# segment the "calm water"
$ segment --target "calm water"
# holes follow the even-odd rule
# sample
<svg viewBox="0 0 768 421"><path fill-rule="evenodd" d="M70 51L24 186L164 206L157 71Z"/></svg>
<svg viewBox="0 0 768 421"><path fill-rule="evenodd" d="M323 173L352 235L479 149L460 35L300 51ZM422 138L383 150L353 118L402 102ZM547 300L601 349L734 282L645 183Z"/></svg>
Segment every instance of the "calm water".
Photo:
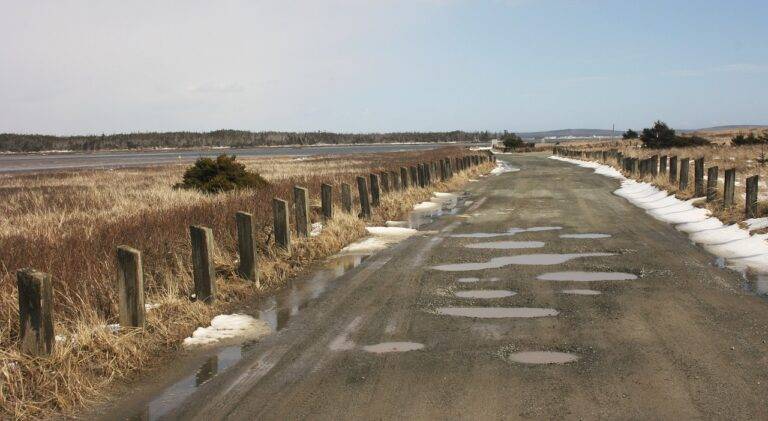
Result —
<svg viewBox="0 0 768 421"><path fill-rule="evenodd" d="M240 157L283 156L294 156L301 157L323 155L343 155L363 153L376 153L421 150L428 150L456 144L378 144L370 145L283 147L263 147L198 150L115 151L85 153L81 152L7 155L0 155L0 172L30 172L54 170L89 168L114 168L188 162L193 161L200 157L214 157L224 153L236 155Z"/></svg>

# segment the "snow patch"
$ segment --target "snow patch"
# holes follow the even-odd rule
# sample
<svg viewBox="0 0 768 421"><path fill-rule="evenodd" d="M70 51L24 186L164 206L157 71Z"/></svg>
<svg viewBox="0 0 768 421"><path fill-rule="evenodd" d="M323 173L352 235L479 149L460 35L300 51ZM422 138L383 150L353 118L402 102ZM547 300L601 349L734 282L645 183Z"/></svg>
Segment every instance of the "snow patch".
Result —
<svg viewBox="0 0 768 421"><path fill-rule="evenodd" d="M510 172L515 172L521 170L518 168L512 167L506 163L507 162L501 160L497 160L496 162L496 166L492 171L491 169L490 174L495 175L499 175Z"/></svg>
<svg viewBox="0 0 768 421"><path fill-rule="evenodd" d="M393 227L385 226L383 227L366 227L366 229L371 236L360 241L348 245L341 250L341 254L371 254L377 251L385 249L390 245L401 241L419 232L414 229L402 227Z"/></svg>
<svg viewBox="0 0 768 421"><path fill-rule="evenodd" d="M323 229L323 224L320 222L314 222L316 223L312 223L311 227L310 236L313 237L320 235Z"/></svg>
<svg viewBox="0 0 768 421"><path fill-rule="evenodd" d="M265 322L248 315L240 314L232 314L230 315L219 315L213 318L209 327L199 327L193 332L192 336L184 339L183 344L186 347L204 346L218 344L224 341L231 342L243 342L249 340L255 340L267 335L272 331L269 325Z"/></svg>

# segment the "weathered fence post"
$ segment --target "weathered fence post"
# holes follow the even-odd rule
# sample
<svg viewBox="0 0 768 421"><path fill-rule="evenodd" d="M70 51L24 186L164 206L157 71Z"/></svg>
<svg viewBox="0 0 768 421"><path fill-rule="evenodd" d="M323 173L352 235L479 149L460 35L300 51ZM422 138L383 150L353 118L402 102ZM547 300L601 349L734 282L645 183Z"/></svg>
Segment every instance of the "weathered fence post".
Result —
<svg viewBox="0 0 768 421"><path fill-rule="evenodd" d="M333 218L333 211L332 190L332 186L328 184L324 183L321 186L321 205L323 217L327 221Z"/></svg>
<svg viewBox="0 0 768 421"><path fill-rule="evenodd" d="M732 205L734 201L735 189L735 180L736 172L735 168L725 170L724 181L724 194L723 203L724 207L728 207Z"/></svg>
<svg viewBox="0 0 768 421"><path fill-rule="evenodd" d="M358 188L359 199L361 207L361 214L362 218L369 219L371 218L371 208L369 198L366 178L362 176L358 176L356 179Z"/></svg>
<svg viewBox="0 0 768 421"><path fill-rule="evenodd" d="M704 157L694 160L694 197L701 197L705 195L704 178Z"/></svg>
<svg viewBox="0 0 768 421"><path fill-rule="evenodd" d="M718 176L719 170L717 166L714 166L707 169L707 183L706 201L709 202L716 200L717 194L718 180L719 174Z"/></svg>
<svg viewBox="0 0 768 421"><path fill-rule="evenodd" d="M667 156L665 155L660 157L659 164L659 173L662 174L666 174L667 172Z"/></svg>
<svg viewBox="0 0 768 421"><path fill-rule="evenodd" d="M440 179L441 181L445 181L447 178L447 173L445 164L446 163L442 160L439 161L440 175Z"/></svg>
<svg viewBox="0 0 768 421"><path fill-rule="evenodd" d="M653 155L651 159L651 174L654 178L655 177L659 174L659 155Z"/></svg>
<svg viewBox="0 0 768 421"><path fill-rule="evenodd" d="M410 177L410 185L413 187L419 187L419 183L418 170L416 166L411 166L409 167Z"/></svg>
<svg viewBox="0 0 768 421"><path fill-rule="evenodd" d="M681 158L680 161L679 187L679 191L684 191L688 188L689 174L689 158Z"/></svg>
<svg viewBox="0 0 768 421"><path fill-rule="evenodd" d="M386 193L385 194L390 192L390 187L389 176L387 172L382 172L380 175L380 181L382 193Z"/></svg>
<svg viewBox="0 0 768 421"><path fill-rule="evenodd" d="M213 258L214 247L212 229L201 226L190 226L190 232L192 251L193 275L195 290L195 298L206 303L210 303L214 301L216 292L215 277L215 268Z"/></svg>
<svg viewBox="0 0 768 421"><path fill-rule="evenodd" d="M759 176L755 175L750 177L746 178L746 182L745 213L747 219L754 218L758 216L758 186Z"/></svg>
<svg viewBox="0 0 768 421"><path fill-rule="evenodd" d="M401 186L399 180L399 175L397 171L390 171L389 173L391 189L393 191L397 191L401 190Z"/></svg>
<svg viewBox="0 0 768 421"><path fill-rule="evenodd" d="M370 176L371 203L372 207L376 207L380 205L380 192L379 177L375 174L371 173Z"/></svg>
<svg viewBox="0 0 768 421"><path fill-rule="evenodd" d="M400 176L401 188L406 190L409 186L409 176L407 168L403 167L400 167Z"/></svg>
<svg viewBox="0 0 768 421"><path fill-rule="evenodd" d="M22 353L37 356L49 355L52 351L55 343L55 338L53 324L53 293L50 275L29 268L17 271L17 279L19 310L19 327L20 349Z"/></svg>
<svg viewBox="0 0 768 421"><path fill-rule="evenodd" d="M145 325L145 314L143 276L141 253L137 250L127 246L122 245L117 247L118 291L119 321L121 326L130 327L138 327L143 328Z"/></svg>
<svg viewBox="0 0 768 421"><path fill-rule="evenodd" d="M252 214L244 212L237 212L235 217L238 241L239 263L237 271L238 275L243 278L255 282L258 286L259 280L259 275L257 263L257 251L254 239L254 226Z"/></svg>
<svg viewBox="0 0 768 421"><path fill-rule="evenodd" d="M420 187L424 187L425 185L425 178L424 169L422 165L421 164L417 164L416 169L417 167L418 182L418 186Z"/></svg>
<svg viewBox="0 0 768 421"><path fill-rule="evenodd" d="M289 221L288 204L285 200L274 198L273 201L273 227L275 242L278 246L288 250L290 247L290 234Z"/></svg>
<svg viewBox="0 0 768 421"><path fill-rule="evenodd" d="M342 207L345 212L352 212L352 198L350 185L346 183L341 183L341 195Z"/></svg>
<svg viewBox="0 0 768 421"><path fill-rule="evenodd" d="M294 194L294 210L296 230L299 237L308 237L310 230L310 221L308 197L308 192L306 188L294 186L293 192Z"/></svg>
<svg viewBox="0 0 768 421"><path fill-rule="evenodd" d="M678 172L678 160L677 156L673 156L669 158L669 181L673 184L677 182Z"/></svg>

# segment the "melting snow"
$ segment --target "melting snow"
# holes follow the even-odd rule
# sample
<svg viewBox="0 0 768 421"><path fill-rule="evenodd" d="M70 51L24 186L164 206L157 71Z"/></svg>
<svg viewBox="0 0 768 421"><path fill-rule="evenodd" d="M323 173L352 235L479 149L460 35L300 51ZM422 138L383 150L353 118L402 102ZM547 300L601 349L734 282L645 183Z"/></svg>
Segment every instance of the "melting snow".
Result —
<svg viewBox="0 0 768 421"><path fill-rule="evenodd" d="M216 344L223 341L234 341L241 342L258 339L271 333L271 329L269 325L263 321L244 314L232 314L230 315L219 315L213 318L209 327L199 327L193 332L192 336L184 339L183 343L185 347L192 347Z"/></svg>
<svg viewBox="0 0 768 421"><path fill-rule="evenodd" d="M521 170L518 168L512 167L510 166L505 162L501 160L497 160L496 162L496 166L492 171L491 169L490 174L494 175L498 175L510 172L515 172Z"/></svg>
<svg viewBox="0 0 768 421"><path fill-rule="evenodd" d="M414 229L401 227L385 227L366 227L366 229L371 236L365 239L348 245L341 250L341 254L369 254L386 248L391 244L396 243L417 233L418 231Z"/></svg>

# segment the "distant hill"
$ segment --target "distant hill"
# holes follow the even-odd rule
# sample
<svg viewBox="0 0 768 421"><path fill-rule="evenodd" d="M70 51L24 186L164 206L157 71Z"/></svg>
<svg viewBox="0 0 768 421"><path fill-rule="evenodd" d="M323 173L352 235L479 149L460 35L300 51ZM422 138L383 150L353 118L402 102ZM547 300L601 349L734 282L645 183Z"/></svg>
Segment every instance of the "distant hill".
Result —
<svg viewBox="0 0 768 421"><path fill-rule="evenodd" d="M560 130L555 130L532 132L521 132L517 134L526 139L560 138L578 138L601 137L610 137L613 133L618 137L621 135L622 131L617 129L614 133L612 130L600 129L558 129Z"/></svg>

